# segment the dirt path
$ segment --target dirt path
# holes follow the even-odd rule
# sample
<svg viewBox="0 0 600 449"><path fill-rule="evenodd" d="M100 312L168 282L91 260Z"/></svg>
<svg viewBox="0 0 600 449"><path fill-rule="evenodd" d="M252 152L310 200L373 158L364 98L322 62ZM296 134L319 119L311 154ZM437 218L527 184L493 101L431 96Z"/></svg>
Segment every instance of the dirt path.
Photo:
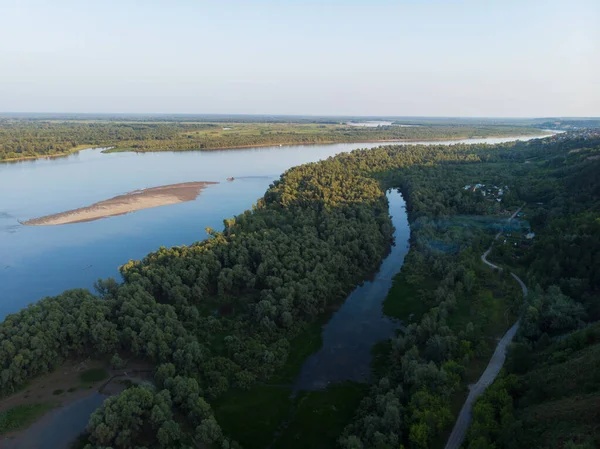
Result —
<svg viewBox="0 0 600 449"><path fill-rule="evenodd" d="M476 400L495 379L499 373L505 361L506 355L506 349L514 337L519 328L519 321L517 321L505 334L499 342L484 372L476 384L470 385L470 390L467 398L459 414L454 427L446 445L444 449L459 449L464 440L472 419L472 408ZM482 255L481 260L490 267L502 272L502 268L488 261L487 258L493 247L493 243ZM517 275L511 272L511 276L518 282L522 290L524 298L528 293L527 287L524 283ZM523 207L522 205L507 221L507 223L511 221ZM498 239L503 231L499 231L494 240Z"/></svg>
<svg viewBox="0 0 600 449"><path fill-rule="evenodd" d="M482 255L481 258L482 262L483 262L492 268L497 270L502 271L502 268L492 263L487 260L487 257L491 251L492 247L491 245Z"/></svg>
<svg viewBox="0 0 600 449"><path fill-rule="evenodd" d="M469 394L460 412L454 427L446 445L444 449L459 449L464 439L472 419L472 408L476 400L495 379L503 366L506 356L506 349L512 340L519 327L518 320L505 334L499 342L489 363L484 372L476 384L470 386Z"/></svg>
<svg viewBox="0 0 600 449"><path fill-rule="evenodd" d="M488 261L487 258L493 247L493 242L492 245L482 254L481 258L482 262L483 262L492 268L497 270L502 271L502 268ZM507 223L510 223L516 216L524 206L523 204L507 219ZM520 284L522 288L526 288L522 281L515 275L511 273ZM500 230L495 236L494 241L498 239L502 233Z"/></svg>

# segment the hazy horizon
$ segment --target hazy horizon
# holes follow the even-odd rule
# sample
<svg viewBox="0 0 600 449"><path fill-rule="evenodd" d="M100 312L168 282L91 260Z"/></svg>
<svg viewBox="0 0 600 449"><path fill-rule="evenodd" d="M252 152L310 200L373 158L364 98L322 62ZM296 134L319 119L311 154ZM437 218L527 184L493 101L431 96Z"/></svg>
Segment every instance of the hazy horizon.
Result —
<svg viewBox="0 0 600 449"><path fill-rule="evenodd" d="M600 119L600 115L596 116L568 116L564 115L560 116L455 116L417 115L381 115L337 114L297 114L291 113L287 114L263 113L235 113L175 112L99 112L91 111L87 112L75 111L66 111L62 112L48 111L24 111L20 112L12 111L0 111L0 117L36 116L40 117L51 116L114 116L147 117L151 116L164 117L177 117L181 116L207 118L215 118L220 117L224 118L243 117L308 118L372 119L404 119L415 120L419 119L432 120L438 119L443 120L531 120L558 119L579 119L586 120L591 119L595 120Z"/></svg>
<svg viewBox="0 0 600 449"><path fill-rule="evenodd" d="M481 2L474 0L414 2L379 0L368 2L349 1L257 2L153 1L141 5L133 0L87 3L65 0L57 2L1 0L4 21L0 33L0 56L5 68L0 73L0 110L6 113L120 114L143 115L246 115L346 117L513 118L599 117L600 113L600 6L598 0Z"/></svg>

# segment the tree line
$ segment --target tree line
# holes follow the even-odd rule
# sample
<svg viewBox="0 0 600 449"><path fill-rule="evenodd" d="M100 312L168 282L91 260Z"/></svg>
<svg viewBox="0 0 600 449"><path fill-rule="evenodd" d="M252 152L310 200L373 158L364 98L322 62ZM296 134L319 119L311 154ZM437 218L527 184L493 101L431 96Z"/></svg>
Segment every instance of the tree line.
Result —
<svg viewBox="0 0 600 449"><path fill-rule="evenodd" d="M521 328L516 341L510 349L504 373L475 405L473 417L474 422L468 436L468 449L505 449L532 446L575 449L590 449L600 444L597 399L600 383L596 367L599 363L600 333L597 321L600 317L600 287L597 276L600 269L600 229L597 224L600 208L600 184L596 175L600 169L600 143L598 138L562 138L559 145L541 145L540 151L526 156L530 162L522 174L527 183L523 185L522 197L540 204L531 220L537 234L535 242L517 265L526 268L527 281L534 286L521 309ZM499 260L506 263L510 260L509 254L502 254Z"/></svg>
<svg viewBox="0 0 600 449"><path fill-rule="evenodd" d="M530 135L539 133L539 129L523 127L480 125L437 125L413 127L390 126L370 128L324 123L315 124L299 123L268 123L262 122L237 124L213 122L199 123L187 121L163 121L149 122L145 120L68 120L20 119L0 118L0 161L40 156L53 156L67 154L85 147L114 147L111 151L171 151L204 150L265 145L368 141L372 140L464 138L474 136ZM223 132L223 127L232 128Z"/></svg>
<svg viewBox="0 0 600 449"><path fill-rule="evenodd" d="M452 397L465 389L467 369L473 359L488 360L491 350L486 341L485 328L505 319L501 314L495 320L490 311L483 310L479 315L470 313L472 321L465 323L468 313L465 308L478 309L478 291L504 289L505 304L514 318L521 316L520 342L510 359L514 369L526 369L537 348L545 348L551 339L585 326L586 321L598 319L599 291L596 279L600 267L597 220L599 209L598 180L600 139L569 134L532 142L500 145L494 148L472 147L466 163L445 159L391 172L380 173L380 178L389 185L400 186L406 199L411 225L411 248L402 270L402 280L413 288L427 312L402 335L393 340L383 359L384 368L339 441L342 448L400 447L423 448L434 447L447 437L455 418L452 413ZM534 287L524 303L514 281L483 266L478 257L490 245L493 235L503 227L481 227L465 220L471 216L497 212L497 204L493 207L480 195L474 195L460 187L475 181L511 186L510 195L503 197L502 207L515 207L525 201L536 206L531 222L538 238L522 259L500 258L501 262L524 272L529 285ZM535 373L517 383L510 377L499 381L476 406L467 447L471 449L534 447L538 430L527 428L532 420L520 420L512 415L512 407L528 389L535 389L542 368L538 362ZM544 387L550 390L558 388L555 380ZM592 341L587 333L575 341ZM391 300L406 301L401 292ZM576 438L568 444L578 448ZM591 364L598 362L597 356L592 356ZM491 309L492 301L485 303Z"/></svg>

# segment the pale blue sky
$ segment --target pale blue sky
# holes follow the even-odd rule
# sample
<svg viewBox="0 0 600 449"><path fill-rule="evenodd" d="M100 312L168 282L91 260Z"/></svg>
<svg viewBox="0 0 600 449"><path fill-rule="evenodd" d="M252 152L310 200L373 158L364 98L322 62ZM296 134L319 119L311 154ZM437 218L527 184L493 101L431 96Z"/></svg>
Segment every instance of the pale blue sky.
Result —
<svg viewBox="0 0 600 449"><path fill-rule="evenodd" d="M0 112L107 112L396 115L463 116L600 116L600 0L462 0L362 1L306 0L298 1L100 0L0 0Z"/></svg>

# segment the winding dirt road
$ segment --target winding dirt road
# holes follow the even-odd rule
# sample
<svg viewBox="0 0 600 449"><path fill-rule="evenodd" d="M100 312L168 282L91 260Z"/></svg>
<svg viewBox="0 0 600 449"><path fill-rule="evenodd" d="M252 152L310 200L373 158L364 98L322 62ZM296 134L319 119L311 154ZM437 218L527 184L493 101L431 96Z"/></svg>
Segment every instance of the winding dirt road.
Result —
<svg viewBox="0 0 600 449"><path fill-rule="evenodd" d="M471 385L468 396L459 414L454 427L446 445L444 449L459 449L464 440L472 419L472 409L476 400L495 379L499 373L504 363L506 356L506 349L514 337L519 327L519 321L517 321L505 334L499 342L484 372L476 384ZM502 268L488 261L487 258L493 247L493 243L484 253L481 257L482 261L492 268L502 272ZM528 290L523 281L515 274L511 272L511 276L519 283L523 293L523 297L526 297ZM522 206L507 220L508 224L517 214L521 210ZM495 237L495 241L502 234L502 230Z"/></svg>
<svg viewBox="0 0 600 449"><path fill-rule="evenodd" d="M493 242L488 249L482 254L481 259L483 262L492 268L497 270L502 271L502 268L488 261L487 258L493 247ZM516 216L520 211L524 205L522 205L507 219L507 223L510 223ZM494 241L498 239L502 233L502 230L495 235ZM524 284L517 278L518 281L523 288ZM513 274L514 278L516 276Z"/></svg>

